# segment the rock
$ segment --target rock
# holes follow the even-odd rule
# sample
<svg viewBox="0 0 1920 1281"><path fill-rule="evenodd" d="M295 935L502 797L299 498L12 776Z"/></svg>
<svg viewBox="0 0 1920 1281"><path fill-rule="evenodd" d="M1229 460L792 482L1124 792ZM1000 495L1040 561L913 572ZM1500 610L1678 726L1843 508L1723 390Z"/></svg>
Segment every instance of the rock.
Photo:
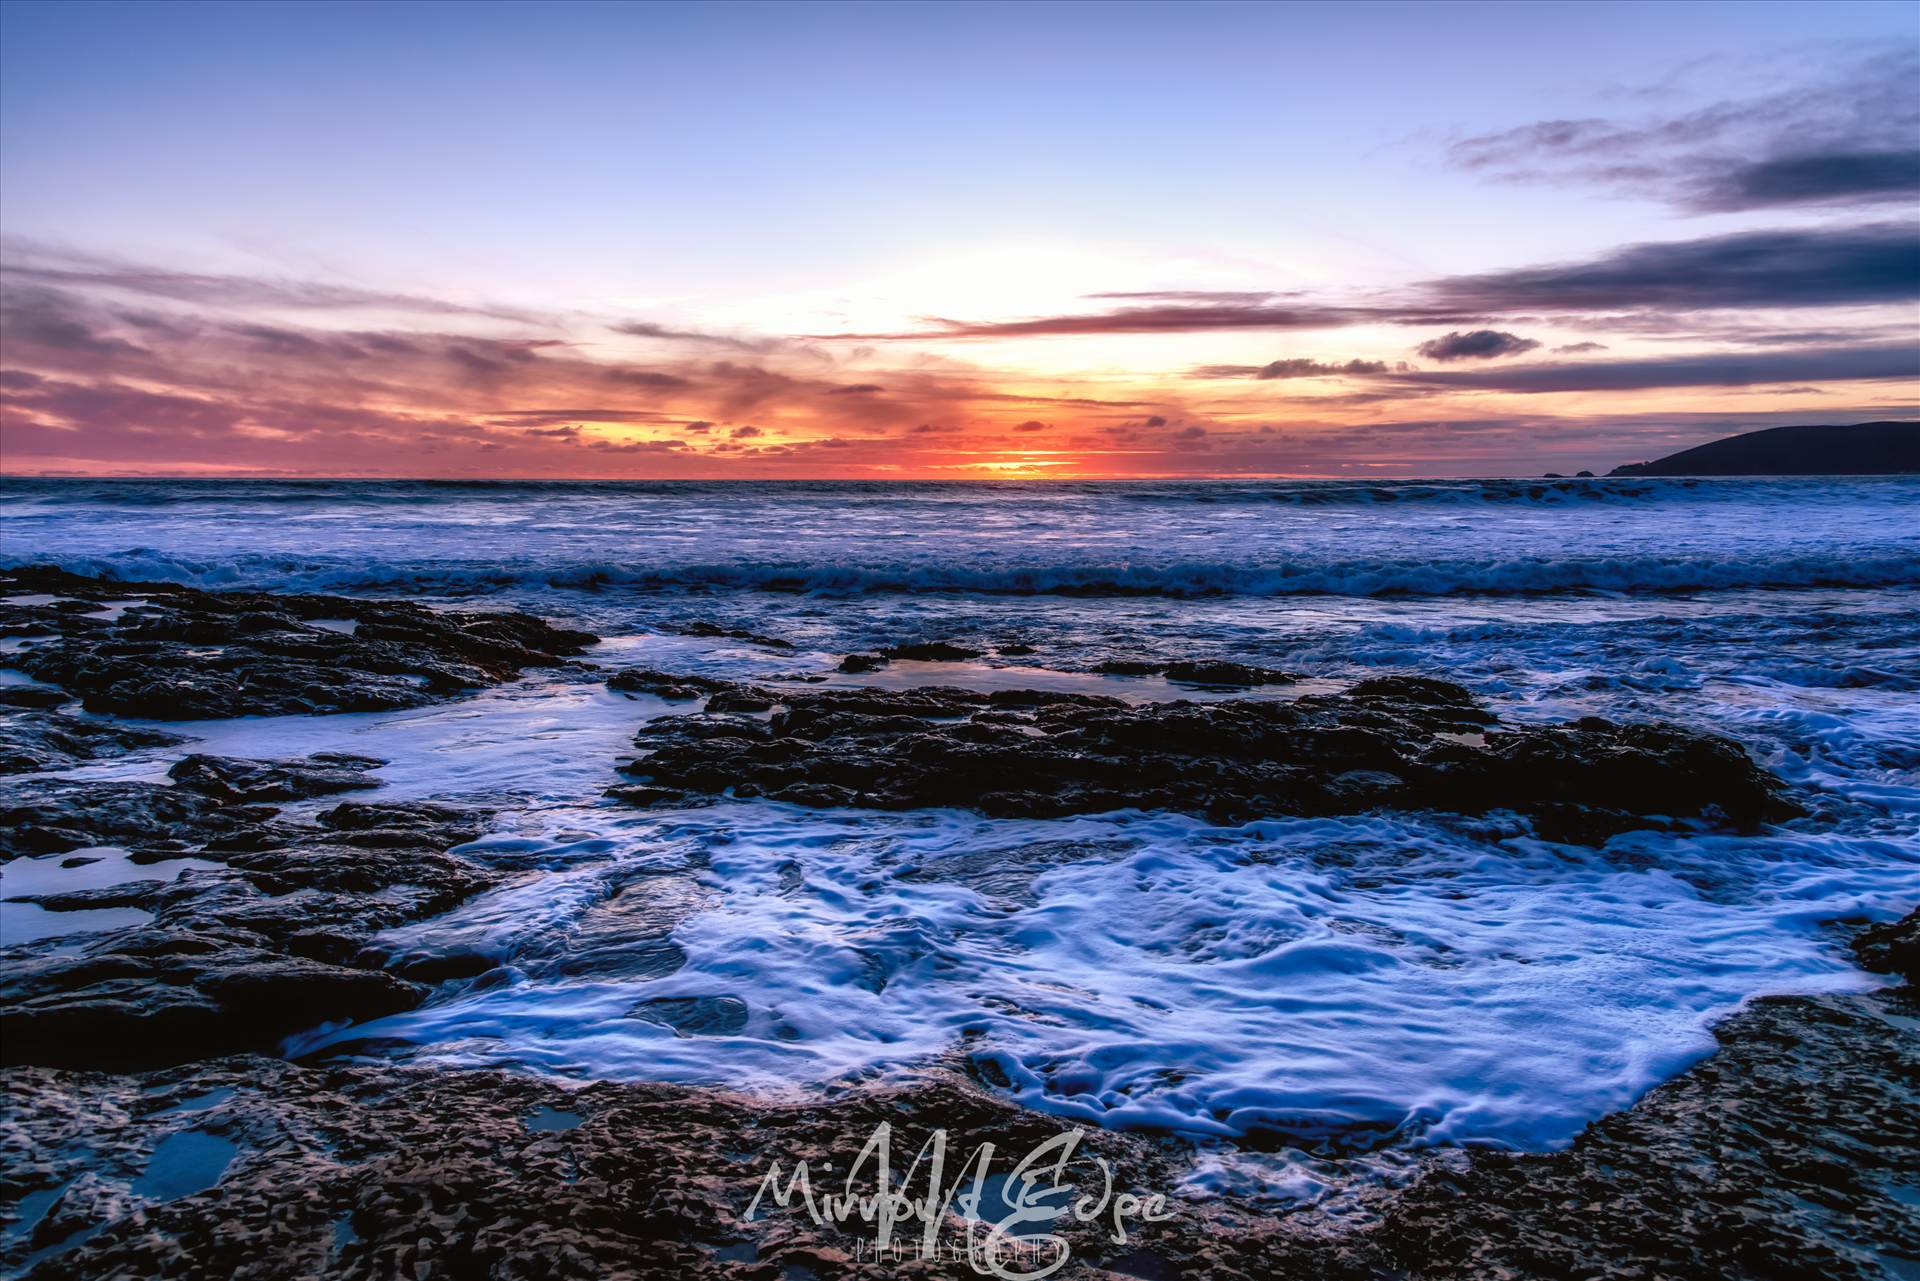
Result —
<svg viewBox="0 0 1920 1281"><path fill-rule="evenodd" d="M823 690L787 693L769 721L726 715L660 718L645 725L634 742L649 754L621 768L640 783L697 793L732 792L813 806L855 805L883 809L959 806L998 816L1047 817L1128 808L1167 809L1229 819L1407 809L1470 813L1511 810L1530 816L1550 839L1592 843L1633 827L1669 827L1680 820L1747 827L1797 814L1778 783L1729 740L1661 725L1616 725L1592 718L1556 727L1503 727L1462 688L1439 681L1397 677L1364 681L1341 695L1310 696L1289 702L1237 700L1132 705L1099 696L1011 690L982 693L952 688Z"/></svg>
<svg viewBox="0 0 1920 1281"><path fill-rule="evenodd" d="M788 651L795 649L793 642L740 629L726 627L707 621L697 621L673 627L678 634L702 638L735 639L766 648Z"/></svg>
<svg viewBox="0 0 1920 1281"><path fill-rule="evenodd" d="M185 740L171 733L40 710L0 711L0 775L40 772L147 748L172 745ZM53 693L61 702L70 701L57 692L32 688L29 693Z"/></svg>
<svg viewBox="0 0 1920 1281"><path fill-rule="evenodd" d="M0 708L12 708L48 710L62 706L73 701L72 696L57 688L35 685L0 685Z"/></svg>
<svg viewBox="0 0 1920 1281"><path fill-rule="evenodd" d="M1223 687L1249 687L1262 685L1295 683L1302 679L1298 673L1221 660L1165 662L1142 660L1117 659L1104 661L1088 669L1098 674L1133 676L1163 674L1170 680L1193 685Z"/></svg>
<svg viewBox="0 0 1920 1281"><path fill-rule="evenodd" d="M1166 663L1145 660L1111 659L1093 665L1089 670L1097 674L1128 676L1144 676L1157 674L1165 670Z"/></svg>
<svg viewBox="0 0 1920 1281"><path fill-rule="evenodd" d="M616 786L606 789L604 796L624 804L645 808L654 806L679 804L687 799L684 792L676 789L631 784Z"/></svg>
<svg viewBox="0 0 1920 1281"><path fill-rule="evenodd" d="M1162 669L1169 680L1190 684L1218 686L1253 686L1295 683L1303 678L1297 673L1225 661L1205 661L1201 662L1174 662Z"/></svg>
<svg viewBox="0 0 1920 1281"><path fill-rule="evenodd" d="M974 648L941 641L902 644L884 647L879 654L886 659L934 662L964 661L980 657L983 651Z"/></svg>
<svg viewBox="0 0 1920 1281"><path fill-rule="evenodd" d="M676 701L694 700L716 692L735 688L734 683L695 675L678 675L645 668L628 668L615 672L606 679L607 688L617 692L650 694L665 699Z"/></svg>
<svg viewBox="0 0 1920 1281"><path fill-rule="evenodd" d="M850 674L860 674L884 668L889 665L889 660L882 655L854 653L846 655L838 665L836 670Z"/></svg>
<svg viewBox="0 0 1920 1281"><path fill-rule="evenodd" d="M436 611L408 602L243 591L209 592L163 583L108 583L44 567L0 572L0 594L55 593L93 607L94 611L0 604L0 628L13 635L46 635L50 639L0 657L1 663L74 693L88 710L156 720L386 710L423 706L512 679L528 668L556 667L598 639L589 633L556 628L525 614ZM115 617L97 617L105 602L134 595L143 600ZM349 621L351 631L318 624Z"/></svg>
<svg viewBox="0 0 1920 1281"><path fill-rule="evenodd" d="M227 804L207 795L180 788L141 783L34 780L0 784L0 855L58 853L77 848L106 845L124 848L136 855L164 856L211 843L243 846L261 839L262 824L273 815L271 809Z"/></svg>
<svg viewBox="0 0 1920 1281"><path fill-rule="evenodd" d="M162 1071L112 1075L16 1066L0 1074L1 1267L16 1269L31 1250L49 1251L40 1274L177 1281L212 1276L259 1281L295 1276L611 1278L974 1277L966 1262L909 1264L871 1258L872 1226L854 1217L844 1232L817 1226L800 1205L743 1211L766 1172L808 1162L815 1194L835 1190L878 1124L889 1124L896 1172L937 1128L949 1133L949 1178L959 1158L990 1142L998 1174L1072 1123L1010 1105L950 1069L932 1065L907 1083L851 1083L822 1098L794 1100L657 1084L569 1084L536 1074L438 1071L366 1063L301 1065L246 1055ZM1337 1213L1183 1193L1196 1149L1165 1137L1087 1129L1070 1170L1112 1172L1118 1187L1165 1198L1163 1222L1130 1221L1127 1242L1114 1242L1105 1220L1055 1222L1071 1253L1061 1281L1139 1278L1460 1281L1578 1277L1607 1281L1814 1277L1861 1281L1887 1276L1886 1261L1920 1256L1910 1179L1920 1160L1911 1096L1916 1046L1902 1026L1920 1013L1910 992L1760 1000L1716 1028L1720 1051L1626 1110L1595 1123L1565 1153L1414 1153L1403 1182L1376 1182ZM156 1193L149 1178L162 1144L217 1137L229 1148L200 1191ZM726 998L678 998L677 1016L717 1011Z"/></svg>
<svg viewBox="0 0 1920 1281"><path fill-rule="evenodd" d="M320 1023L378 1017L417 1005L428 989L382 968L385 956L368 946L381 932L446 912L503 876L446 851L486 830L487 812L420 805L342 805L310 824L281 822L270 807L241 805L186 787L136 783L71 785L44 782L22 789L27 808L50 819L27 831L63 833L64 846L112 844L152 854L189 855L225 866L187 871L178 878L39 896L49 909L134 905L152 915L144 924L21 945L0 951L0 1056L6 1061L128 1070L272 1046ZM338 756L311 767L302 762L251 762L204 758L221 788L306 791L314 774L351 769Z"/></svg>
<svg viewBox="0 0 1920 1281"><path fill-rule="evenodd" d="M296 800L379 786L379 780L367 777L367 772L388 763L378 758L341 753L318 753L303 760L252 761L192 754L173 765L168 774L179 786L223 800L246 803Z"/></svg>
<svg viewBox="0 0 1920 1281"><path fill-rule="evenodd" d="M1911 984L1920 985L1920 907L1898 920L1872 925L1861 931L1854 939L1851 946L1862 967L1875 972L1898 975Z"/></svg>
<svg viewBox="0 0 1920 1281"><path fill-rule="evenodd" d="M1920 1011L1911 989L1855 998L1762 998L1716 1027L1720 1051L1632 1106L1590 1125L1568 1152L1541 1156L1475 1152L1464 1172L1427 1176L1390 1207L1377 1236L1400 1276L1441 1279L1564 1277L1633 1278L1823 1277L1856 1281L1887 1277L1887 1260L1920 1258L1920 1217L1913 1209L1912 1172L1920 1167L1920 1115L1912 1088L1920 1073L1916 1039L1903 1029Z"/></svg>

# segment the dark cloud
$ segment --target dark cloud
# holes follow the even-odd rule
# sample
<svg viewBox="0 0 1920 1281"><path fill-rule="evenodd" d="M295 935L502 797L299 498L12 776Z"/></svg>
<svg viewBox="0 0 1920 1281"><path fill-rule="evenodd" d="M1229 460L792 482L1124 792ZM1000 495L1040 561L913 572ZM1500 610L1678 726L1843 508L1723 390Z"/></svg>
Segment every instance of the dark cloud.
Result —
<svg viewBox="0 0 1920 1281"><path fill-rule="evenodd" d="M1629 246L1592 261L1441 279L1426 286L1428 294L1464 309L1509 314L1516 311L1573 312L1657 307L1675 311L1894 303L1920 298L1920 238L1913 223L1884 223L1853 226L1743 232L1701 239Z"/></svg>
<svg viewBox="0 0 1920 1281"><path fill-rule="evenodd" d="M1910 41L1897 42L1793 87L1713 103L1671 116L1619 119L1548 120L1462 139L1448 150L1453 164L1504 181L1583 184L1659 199L1699 213L1798 206L1910 203L1920 191L1920 153L1913 146L1920 129L1920 54Z"/></svg>
<svg viewBox="0 0 1920 1281"><path fill-rule="evenodd" d="M1017 425L1014 430L1021 433L1029 433L1041 431L1047 429L1049 424L1036 420L1028 420Z"/></svg>
<svg viewBox="0 0 1920 1281"><path fill-rule="evenodd" d="M1149 428L1158 428L1165 427L1169 421L1164 417L1159 415L1152 415L1147 418L1144 425Z"/></svg>
<svg viewBox="0 0 1920 1281"><path fill-rule="evenodd" d="M1404 387L1487 390L1521 393L1634 390L1704 386L1739 386L1788 382L1920 379L1920 345L1896 344L1724 354L1692 355L1636 360L1505 366L1489 370L1413 372L1393 375L1393 384Z"/></svg>
<svg viewBox="0 0 1920 1281"><path fill-rule="evenodd" d="M1920 150L1893 150L1870 152L1813 154L1778 157L1742 167L1704 185L1693 203L1704 210L1731 211L1778 205L1911 201L1920 196Z"/></svg>
<svg viewBox="0 0 1920 1281"><path fill-rule="evenodd" d="M879 385L867 383L837 386L829 388L826 394L833 395L862 395L882 392L886 389Z"/></svg>
<svg viewBox="0 0 1920 1281"><path fill-rule="evenodd" d="M756 438L764 435L762 429L753 425L746 425L734 429L731 435L734 440Z"/></svg>
<svg viewBox="0 0 1920 1281"><path fill-rule="evenodd" d="M1205 378L1252 378L1264 380L1379 374L1389 370L1386 362L1355 359L1342 363L1321 362L1304 358L1275 360L1265 365L1218 365L1202 366L1190 371L1190 376Z"/></svg>
<svg viewBox="0 0 1920 1281"><path fill-rule="evenodd" d="M1608 347L1604 344L1592 341L1582 341L1571 344L1556 347L1552 350L1558 354L1580 354L1608 350Z"/></svg>
<svg viewBox="0 0 1920 1281"><path fill-rule="evenodd" d="M1490 328L1470 331L1455 331L1420 344L1416 349L1419 355L1441 362L1490 359L1520 354L1539 348L1540 342Z"/></svg>

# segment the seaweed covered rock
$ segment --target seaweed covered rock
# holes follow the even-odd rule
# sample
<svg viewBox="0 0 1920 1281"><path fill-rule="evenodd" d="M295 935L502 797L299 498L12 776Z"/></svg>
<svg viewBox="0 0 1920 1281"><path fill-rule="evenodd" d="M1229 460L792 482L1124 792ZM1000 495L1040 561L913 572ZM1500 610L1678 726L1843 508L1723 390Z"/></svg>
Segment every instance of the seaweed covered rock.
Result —
<svg viewBox="0 0 1920 1281"><path fill-rule="evenodd" d="M646 754L622 768L638 782L695 793L731 792L815 806L847 805L889 809L952 805L999 816L1043 817L1131 808L1178 810L1222 819L1354 813L1379 808L1476 813L1508 809L1532 816L1545 835L1587 842L1627 829L1696 819L1745 827L1797 813L1777 782L1730 740L1659 724L1618 725L1592 718L1552 727L1505 727L1459 686L1417 677L1366 680L1342 693L1295 699L1134 704L1099 696L1019 690L983 693L951 688L826 690L785 693L770 719L711 714L651 720L635 739Z"/></svg>
<svg viewBox="0 0 1920 1281"><path fill-rule="evenodd" d="M0 657L0 663L76 694L87 710L154 719L202 719L234 716L378 711L422 706L511 680L526 669L557 666L598 639L586 632L557 628L524 613L437 611L409 602L243 591L209 592L171 584L107 582L46 567L0 572L0 612L0 635L22 638L23 646Z"/></svg>
<svg viewBox="0 0 1920 1281"><path fill-rule="evenodd" d="M178 859L165 879L135 879L87 890L31 896L30 901L51 914L108 906L136 909L145 919L116 928L48 937L0 949L0 1054L6 1062L118 1068L150 1066L275 1045L282 1038L329 1021L367 1019L413 1007L428 989L386 970L384 954L368 946L379 932L444 912L498 880L500 874L447 851L484 831L488 812L417 804L340 806L310 823L281 822L267 806L234 804L224 796L234 781L307 774L294 762L225 762L212 794L183 785L43 783L21 787L10 815L29 814L5 834L58 850L111 845L130 850L135 865ZM313 770L327 774L341 767L322 761ZM282 794L270 783L251 794Z"/></svg>

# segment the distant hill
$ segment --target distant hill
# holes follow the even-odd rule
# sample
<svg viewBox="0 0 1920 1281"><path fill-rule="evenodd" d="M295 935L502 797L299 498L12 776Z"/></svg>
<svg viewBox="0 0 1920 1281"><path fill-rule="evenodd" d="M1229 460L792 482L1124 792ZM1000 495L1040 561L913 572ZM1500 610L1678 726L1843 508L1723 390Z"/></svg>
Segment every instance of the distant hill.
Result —
<svg viewBox="0 0 1920 1281"><path fill-rule="evenodd" d="M1710 476L1888 474L1920 473L1920 422L1882 421L1855 425L1788 426L1755 431L1719 440L1648 462L1620 466L1608 473L1612 476Z"/></svg>

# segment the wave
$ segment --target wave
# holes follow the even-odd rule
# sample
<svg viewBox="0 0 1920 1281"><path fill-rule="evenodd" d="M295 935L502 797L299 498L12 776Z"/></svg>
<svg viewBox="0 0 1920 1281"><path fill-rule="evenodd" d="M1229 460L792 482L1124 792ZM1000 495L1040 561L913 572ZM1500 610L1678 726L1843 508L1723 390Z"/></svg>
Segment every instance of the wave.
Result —
<svg viewBox="0 0 1920 1281"><path fill-rule="evenodd" d="M1649 594L1751 589L1920 588L1920 552L1851 553L1846 549L1792 557L1689 555L1487 559L1369 559L1255 563L1219 561L1154 564L1058 563L983 566L959 563L874 564L801 562L749 562L642 565L603 560L545 563L502 561L421 562L250 554L194 560L146 548L105 555L0 555L0 567L44 564L119 581L166 581L204 587L252 587L300 591L391 592L464 596L523 589L770 592L829 595L966 593L987 595L1204 597L1525 595L1571 593Z"/></svg>
<svg viewBox="0 0 1920 1281"><path fill-rule="evenodd" d="M1032 497L1097 499L1172 505L1272 503L1301 507L1464 506L1513 505L1530 506L1763 500L1773 496L1798 502L1911 483L1911 478L1616 478L1594 477L1401 480L1137 481L1022 480L882 481L753 481L303 480L0 478L0 505L16 509L37 507L160 508L199 505L297 507L337 504L404 506L459 500L585 499L611 502L684 499L757 500L778 497L801 503L863 497L902 501L994 503Z"/></svg>

